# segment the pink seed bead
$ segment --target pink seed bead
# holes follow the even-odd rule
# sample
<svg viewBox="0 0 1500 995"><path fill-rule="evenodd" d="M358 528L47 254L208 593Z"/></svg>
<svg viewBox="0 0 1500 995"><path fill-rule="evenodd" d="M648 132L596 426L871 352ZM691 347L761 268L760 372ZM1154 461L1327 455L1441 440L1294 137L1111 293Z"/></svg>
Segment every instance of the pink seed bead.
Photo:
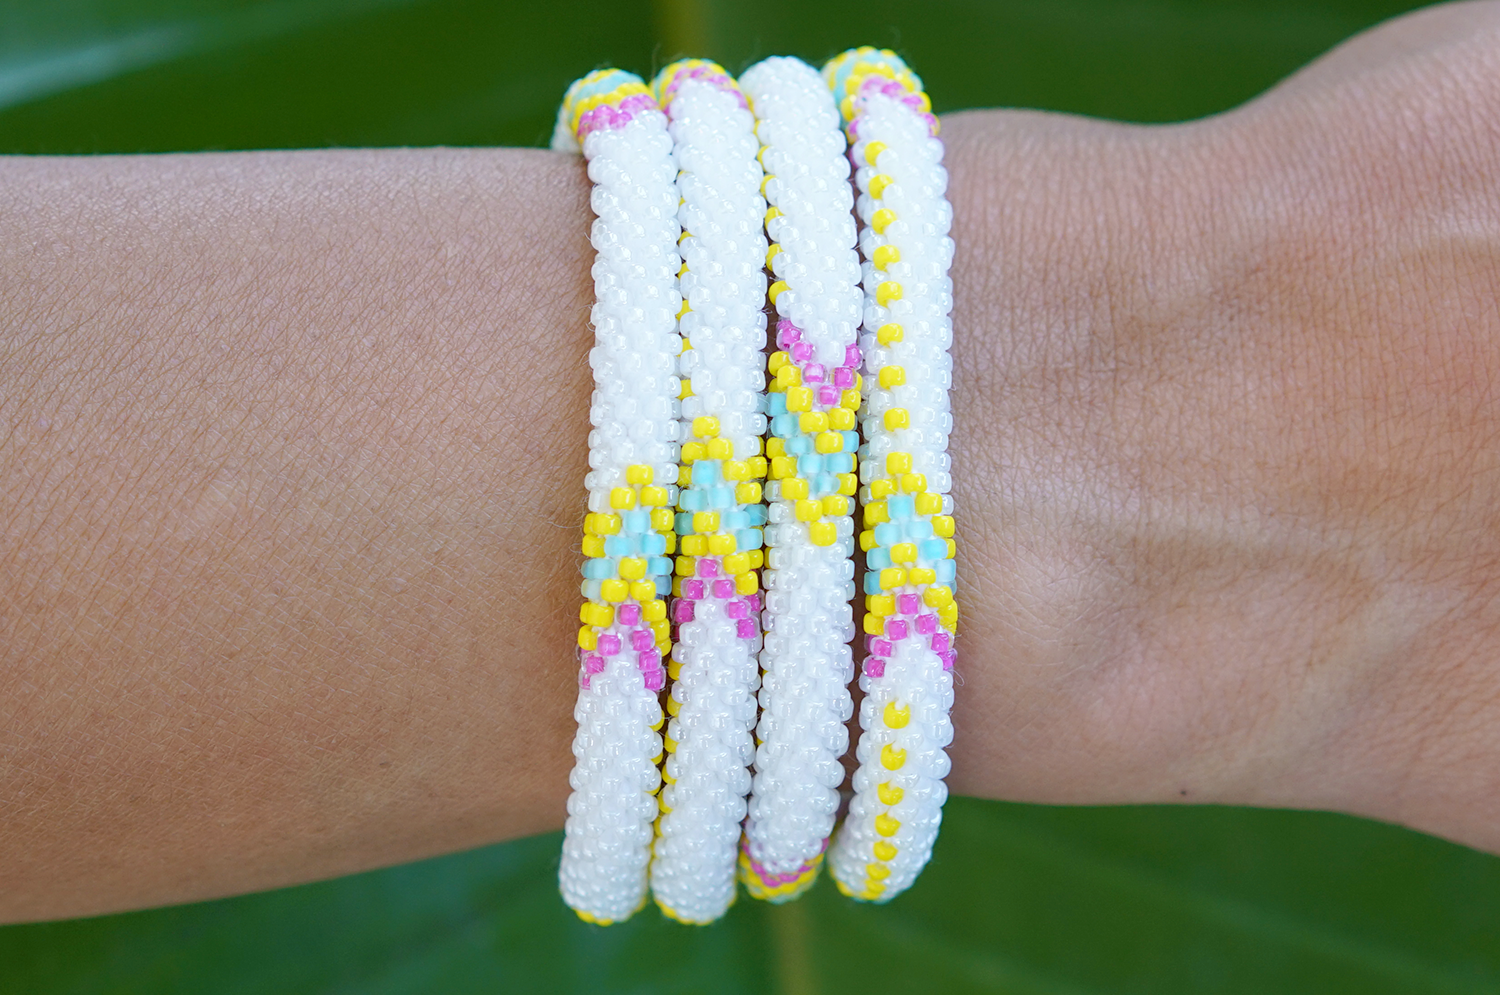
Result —
<svg viewBox="0 0 1500 995"><path fill-rule="evenodd" d="M693 621L695 615L694 602L679 597L673 604L673 620L679 624Z"/></svg>
<svg viewBox="0 0 1500 995"><path fill-rule="evenodd" d="M919 634L926 635L932 635L938 630L938 620L936 615L930 613L926 613L918 616L915 621L916 630Z"/></svg>
<svg viewBox="0 0 1500 995"><path fill-rule="evenodd" d="M762 600L760 594L758 593L749 596L746 600L749 606L751 612L759 613L762 609Z"/></svg>
<svg viewBox="0 0 1500 995"><path fill-rule="evenodd" d="M950 649L939 654L942 661L944 670L952 670L954 666L956 658L956 653Z"/></svg>
<svg viewBox="0 0 1500 995"><path fill-rule="evenodd" d="M655 642L653 633L649 630L643 629L637 629L632 632L630 636L631 645L632 649L638 652L643 652L652 648Z"/></svg>
<svg viewBox="0 0 1500 995"><path fill-rule="evenodd" d="M789 351L792 359L800 365L806 363L813 358L814 350L812 343L804 341L798 341L793 343Z"/></svg>
<svg viewBox="0 0 1500 995"><path fill-rule="evenodd" d="M719 575L719 565L716 560L708 558L700 558L697 562L697 575L704 578L713 578Z"/></svg>
<svg viewBox="0 0 1500 995"><path fill-rule="evenodd" d="M788 319L780 319L777 324L777 344L780 349L789 349L792 344L800 340L801 330Z"/></svg>
<svg viewBox="0 0 1500 995"><path fill-rule="evenodd" d="M703 580L685 580L682 586L683 597L688 599L695 600L702 599L704 596L705 586Z"/></svg>
<svg viewBox="0 0 1500 995"><path fill-rule="evenodd" d="M653 647L650 649L639 653L637 657L637 665L642 672L649 672L655 669L659 669L661 665L661 654Z"/></svg>
<svg viewBox="0 0 1500 995"><path fill-rule="evenodd" d="M731 600L725 607L727 617L738 620L747 619L749 615L749 605L745 600L739 599Z"/></svg>
<svg viewBox="0 0 1500 995"><path fill-rule="evenodd" d="M638 625L641 619L641 607L637 604L622 604L617 610L617 620L623 626L632 627Z"/></svg>
<svg viewBox="0 0 1500 995"><path fill-rule="evenodd" d="M891 655L893 648L892 644L889 639L876 638L871 641L869 647L869 651L873 656L885 657Z"/></svg>
<svg viewBox="0 0 1500 995"><path fill-rule="evenodd" d="M852 366L839 366L835 369L832 382L835 387L841 390L850 388L854 385L855 379L855 372Z"/></svg>
<svg viewBox="0 0 1500 995"><path fill-rule="evenodd" d="M589 689L590 685L590 679L589 675L585 673L581 673L579 679L579 686L584 689Z"/></svg>
<svg viewBox="0 0 1500 995"><path fill-rule="evenodd" d="M864 667L864 675L874 678L884 677L885 665L886 661L882 658L876 657L870 657L865 660Z"/></svg>
<svg viewBox="0 0 1500 995"><path fill-rule="evenodd" d="M908 624L903 620L892 619L886 623L886 633L892 641L900 642L908 637Z"/></svg>
<svg viewBox="0 0 1500 995"><path fill-rule="evenodd" d="M825 368L822 364L811 363L802 371L802 378L805 383L821 383L825 378L826 373Z"/></svg>
<svg viewBox="0 0 1500 995"><path fill-rule="evenodd" d="M744 618L737 621L737 634L740 639L753 639L756 635L756 627L754 622L748 618Z"/></svg>
<svg viewBox="0 0 1500 995"><path fill-rule="evenodd" d="M835 386L826 384L819 387L817 394L817 398L820 405L825 408L830 408L836 406L839 401L839 389Z"/></svg>
<svg viewBox="0 0 1500 995"><path fill-rule="evenodd" d="M950 647L950 637L948 633L944 632L940 632L932 637L931 644L931 648L936 652L940 653L948 651Z"/></svg>
<svg viewBox="0 0 1500 995"><path fill-rule="evenodd" d="M584 669L587 674L593 674L602 672L605 668L606 661L603 657L597 654L588 654L584 660Z"/></svg>
<svg viewBox="0 0 1500 995"><path fill-rule="evenodd" d="M898 613L905 615L912 615L917 613L920 609L921 605L919 595L912 593L898 595L897 600Z"/></svg>
<svg viewBox="0 0 1500 995"><path fill-rule="evenodd" d="M647 690L654 692L658 692L664 687L665 679L665 673L662 669L657 669L644 674L644 683Z"/></svg>
<svg viewBox="0 0 1500 995"><path fill-rule="evenodd" d="M860 350L856 344L851 344L846 347L846 355L844 365L852 370L856 369L860 366L862 358Z"/></svg>
<svg viewBox="0 0 1500 995"><path fill-rule="evenodd" d="M724 599L732 598L735 594L733 581L726 578L717 580L713 582L713 594L715 598Z"/></svg>
<svg viewBox="0 0 1500 995"><path fill-rule="evenodd" d="M599 637L597 648L599 653L604 656L612 656L618 654L621 650L621 642L619 636L614 634L606 634Z"/></svg>

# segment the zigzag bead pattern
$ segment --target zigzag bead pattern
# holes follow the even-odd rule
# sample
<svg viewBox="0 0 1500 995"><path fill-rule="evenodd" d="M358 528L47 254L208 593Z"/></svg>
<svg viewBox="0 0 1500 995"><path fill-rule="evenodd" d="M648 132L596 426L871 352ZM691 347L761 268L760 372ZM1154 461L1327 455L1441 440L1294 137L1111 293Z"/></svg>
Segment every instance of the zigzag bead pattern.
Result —
<svg viewBox="0 0 1500 995"><path fill-rule="evenodd" d="M754 784L740 861L742 879L753 896L780 902L794 897L815 881L836 817L852 705L848 685L852 677L853 501L857 486L855 414L860 404L860 351L856 343L861 301L846 147L835 102L816 71L795 58L771 58L743 73L742 85L753 101L766 176L768 263L776 278L769 292L778 315L767 412L770 417L766 597L766 633Z"/></svg>
<svg viewBox="0 0 1500 995"><path fill-rule="evenodd" d="M721 917L735 898L736 855L750 782L761 642L758 572L763 560L761 528L766 521L761 482L767 469L760 442L766 426L762 349L766 335L762 176L753 118L736 83L719 65L701 60L685 60L665 67L652 86L668 117L678 171L682 309L682 468L676 527L679 546L671 612L676 626L661 808L650 874L653 896L665 915L686 923L703 924Z"/></svg>
<svg viewBox="0 0 1500 995"><path fill-rule="evenodd" d="M553 148L584 153L592 182L595 303L591 315L596 341L589 357L595 383L590 412L588 491L579 644L580 663L573 770L559 880L564 900L586 921L606 924L627 918L644 904L659 775L663 715L657 697L665 682L664 656L671 646L665 599L675 540L672 507L677 501L680 338L675 318L680 304L676 174L666 120L641 78L618 70L599 70L570 87L559 113Z"/></svg>
<svg viewBox="0 0 1500 995"><path fill-rule="evenodd" d="M861 464L863 521L860 544L866 555L864 628L868 650L859 684L864 691L853 800L830 856L833 877L843 893L862 900L885 902L910 886L928 860L940 825L952 730L949 714L953 698L953 639L957 623L950 465L946 447L953 424L949 406L952 287L948 274L953 255L942 146L920 81L892 52L863 48L844 53L824 67L824 76L841 105L856 169L865 297L863 348L870 389L860 418L866 441Z"/></svg>

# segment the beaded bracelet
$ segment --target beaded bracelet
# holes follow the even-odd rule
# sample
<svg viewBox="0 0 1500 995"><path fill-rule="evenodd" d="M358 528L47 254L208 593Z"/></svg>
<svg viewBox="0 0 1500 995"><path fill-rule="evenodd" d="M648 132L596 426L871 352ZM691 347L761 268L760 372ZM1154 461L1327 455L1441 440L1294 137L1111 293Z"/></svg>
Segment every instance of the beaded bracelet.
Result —
<svg viewBox="0 0 1500 995"><path fill-rule="evenodd" d="M856 342L861 300L846 146L834 100L816 71L795 58L771 58L743 73L742 84L752 99L766 172L767 230L773 241L767 261L777 279L769 291L777 312L776 351L770 358L770 461L766 639L760 662L764 672L754 786L741 854L741 876L753 896L782 902L797 895L815 880L836 816L852 705L848 685L852 676L853 498L857 488L855 421L860 401L859 352Z"/></svg>
<svg viewBox="0 0 1500 995"><path fill-rule="evenodd" d="M678 625L669 673L672 678L661 809L650 875L653 895L666 916L688 923L708 923L723 915L735 897L736 855L753 757L761 609L757 570L763 563L761 526L767 521L760 482L767 470L760 442L766 427L763 362L765 293L762 178L753 118L733 78L713 62L686 59L663 68L651 85L669 120L678 172L682 303L681 414L683 445L676 530L681 548L673 584L672 620Z"/></svg>
<svg viewBox="0 0 1500 995"><path fill-rule="evenodd" d="M861 422L867 445L861 467L864 530L867 655L859 684L864 692L853 801L831 855L832 874L842 892L862 900L885 901L909 887L928 860L938 831L949 764L945 749L951 741L953 643L957 619L950 464L946 449L953 422L949 406L952 287L947 274L954 254L938 125L918 79L892 52L860 47L831 60L823 69L846 123L857 184L865 297L863 348L870 386Z"/></svg>
<svg viewBox="0 0 1500 995"><path fill-rule="evenodd" d="M677 192L666 118L639 77L617 70L599 70L570 86L560 110L553 148L584 153L592 181L595 302L591 315L596 344L589 357L596 384L590 408L588 511L585 521L582 624L577 640L581 658L573 773L559 879L565 901L586 921L606 924L629 917L644 904L661 753L659 692L664 685L663 655L670 647L665 595L675 542L672 506L677 500L678 309Z"/></svg>

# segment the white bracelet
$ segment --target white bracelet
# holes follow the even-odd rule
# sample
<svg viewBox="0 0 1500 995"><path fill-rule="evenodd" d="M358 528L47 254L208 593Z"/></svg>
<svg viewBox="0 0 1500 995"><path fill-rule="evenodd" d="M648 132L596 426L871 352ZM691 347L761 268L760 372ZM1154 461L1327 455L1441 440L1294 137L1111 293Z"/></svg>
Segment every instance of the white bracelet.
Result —
<svg viewBox="0 0 1500 995"><path fill-rule="evenodd" d="M957 621L950 466L947 446L953 423L949 406L952 287L948 274L953 255L942 148L921 82L893 53L864 48L843 53L823 69L848 126L863 234L865 306L863 346L869 387L860 422L867 442L862 463L867 646L854 798L831 855L832 872L842 892L863 900L886 901L910 886L927 862L937 835L950 763L953 639Z"/></svg>
<svg viewBox="0 0 1500 995"><path fill-rule="evenodd" d="M583 549L586 556L578 642L581 658L571 788L559 880L564 899L584 920L606 924L627 918L644 904L659 776L662 714L657 695L665 683L663 656L670 643L665 601L678 469L678 251L677 193L666 120L640 78L616 69L591 73L570 87L560 110L553 148L584 153L592 181L595 302L591 315L596 344L589 357L596 382L590 412L588 503Z"/></svg>
<svg viewBox="0 0 1500 995"><path fill-rule="evenodd" d="M650 876L654 898L667 916L687 923L707 923L721 917L735 898L736 855L750 782L761 642L758 582L765 511L760 480L767 470L760 443L766 427L764 386L765 294L762 177L753 118L737 85L719 65L700 60L685 60L665 67L651 85L670 122L680 200L683 311L679 321L683 338L681 423L684 442L676 529L682 554L677 558L672 617L678 626L670 671L672 677L661 811Z"/></svg>
<svg viewBox="0 0 1500 995"><path fill-rule="evenodd" d="M767 177L769 264L778 279L770 291L778 316L770 401L770 526L767 531L766 626L755 777L741 860L741 876L753 896L780 902L796 896L815 880L837 813L852 704L848 686L852 676L853 500L857 485L855 413L859 405L859 352L856 343L861 307L848 160L837 107L819 73L795 58L771 58L743 73L742 86L752 99Z"/></svg>

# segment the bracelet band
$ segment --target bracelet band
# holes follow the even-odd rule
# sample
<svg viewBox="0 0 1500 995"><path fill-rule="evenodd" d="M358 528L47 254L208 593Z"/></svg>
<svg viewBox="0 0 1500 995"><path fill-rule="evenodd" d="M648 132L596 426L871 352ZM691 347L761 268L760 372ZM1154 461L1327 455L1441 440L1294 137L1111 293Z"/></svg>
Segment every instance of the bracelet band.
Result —
<svg viewBox="0 0 1500 995"><path fill-rule="evenodd" d="M673 584L672 620L678 625L669 673L672 678L663 787L650 878L654 898L666 916L686 923L705 924L722 916L736 896L736 855L750 782L761 642L758 569L763 563L761 528L766 521L761 482L767 469L760 442L766 426L762 349L766 338L762 175L752 115L737 84L719 65L701 60L683 60L662 69L651 86L668 118L674 145L681 228L681 421L683 442L676 530L680 549Z"/></svg>
<svg viewBox="0 0 1500 995"><path fill-rule="evenodd" d="M852 675L853 499L857 489L855 415L860 403L860 355L856 342L861 300L846 146L835 103L817 71L795 58L771 58L743 73L742 84L753 102L766 174L768 263L777 279L769 293L778 315L768 403L770 464L766 634L756 770L741 858L741 876L752 896L782 902L800 893L815 880L837 814L852 703L848 687Z"/></svg>
<svg viewBox="0 0 1500 995"><path fill-rule="evenodd" d="M617 70L600 70L571 86L561 106L553 148L584 153L592 189L595 303L591 313L596 345L589 355L595 383L590 413L588 492L579 634L580 669L575 757L559 880L564 900L586 921L606 924L627 918L645 904L652 826L657 810L662 714L657 695L665 683L663 656L670 645L665 600L677 489L678 306L677 198L667 121L640 77Z"/></svg>
<svg viewBox="0 0 1500 995"><path fill-rule="evenodd" d="M870 385L861 423L867 446L861 468L864 529L859 542L866 555L864 628L868 650L859 684L864 692L853 799L831 855L832 874L843 893L862 900L887 901L911 885L929 858L940 825L951 738L953 639L957 621L950 464L946 448L953 424L947 392L951 382L951 218L937 124L918 78L892 52L863 48L847 52L826 64L823 75L840 103L856 168L865 296L863 350Z"/></svg>

